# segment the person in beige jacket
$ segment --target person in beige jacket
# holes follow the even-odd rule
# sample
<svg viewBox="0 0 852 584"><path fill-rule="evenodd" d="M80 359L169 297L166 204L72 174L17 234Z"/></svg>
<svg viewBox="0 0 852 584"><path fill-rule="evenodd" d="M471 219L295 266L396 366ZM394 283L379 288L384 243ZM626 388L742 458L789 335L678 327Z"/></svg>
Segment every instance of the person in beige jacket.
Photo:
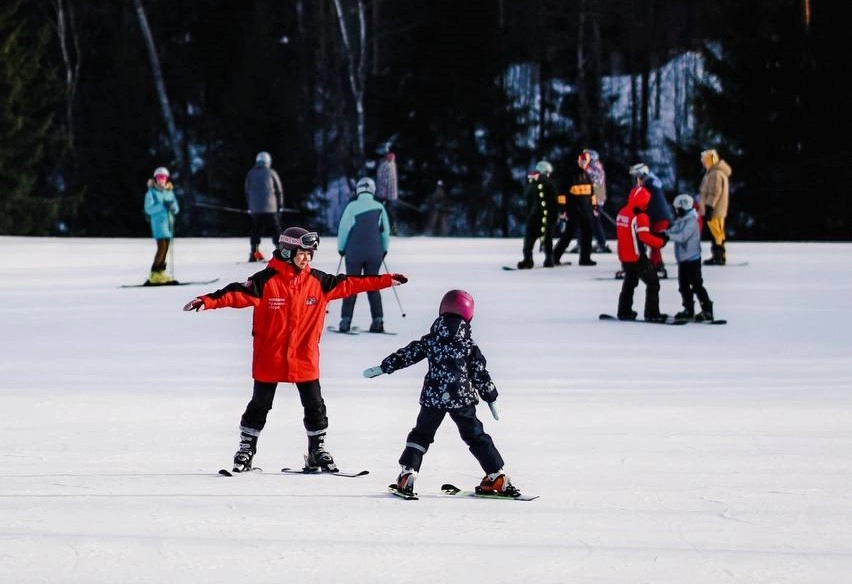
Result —
<svg viewBox="0 0 852 584"><path fill-rule="evenodd" d="M732 171L730 165L719 157L718 152L714 149L709 149L701 152L701 163L705 170L699 189L699 200L701 212L711 236L711 249L712 257L704 261L704 265L726 265L725 234L725 219L727 214L729 197L729 181Z"/></svg>

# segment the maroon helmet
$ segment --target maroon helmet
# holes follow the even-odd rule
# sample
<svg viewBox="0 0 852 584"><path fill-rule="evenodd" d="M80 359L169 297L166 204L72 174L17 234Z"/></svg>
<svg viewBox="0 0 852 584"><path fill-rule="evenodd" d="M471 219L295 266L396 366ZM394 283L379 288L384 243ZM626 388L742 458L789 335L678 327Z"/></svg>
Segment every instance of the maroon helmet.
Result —
<svg viewBox="0 0 852 584"><path fill-rule="evenodd" d="M441 300L439 311L439 315L452 314L456 315L469 322L473 318L474 312L474 300L471 294L466 291L457 289L448 291Z"/></svg>

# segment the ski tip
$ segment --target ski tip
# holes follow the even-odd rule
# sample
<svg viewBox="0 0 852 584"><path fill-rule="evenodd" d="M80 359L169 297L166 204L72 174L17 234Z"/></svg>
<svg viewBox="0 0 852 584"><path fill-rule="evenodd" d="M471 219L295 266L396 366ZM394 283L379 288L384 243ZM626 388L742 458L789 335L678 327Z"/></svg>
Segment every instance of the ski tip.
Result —
<svg viewBox="0 0 852 584"><path fill-rule="evenodd" d="M219 475L224 476L230 477L234 475L229 471L225 469L220 469L218 472Z"/></svg>

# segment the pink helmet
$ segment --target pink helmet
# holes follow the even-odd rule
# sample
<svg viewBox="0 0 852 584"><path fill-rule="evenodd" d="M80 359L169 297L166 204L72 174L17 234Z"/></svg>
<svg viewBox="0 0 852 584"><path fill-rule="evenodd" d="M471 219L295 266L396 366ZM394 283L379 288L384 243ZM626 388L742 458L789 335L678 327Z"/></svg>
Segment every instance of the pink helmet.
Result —
<svg viewBox="0 0 852 584"><path fill-rule="evenodd" d="M471 294L466 291L457 289L449 291L444 295L440 304L439 315L452 314L456 315L469 322L473 318L474 312L474 300Z"/></svg>

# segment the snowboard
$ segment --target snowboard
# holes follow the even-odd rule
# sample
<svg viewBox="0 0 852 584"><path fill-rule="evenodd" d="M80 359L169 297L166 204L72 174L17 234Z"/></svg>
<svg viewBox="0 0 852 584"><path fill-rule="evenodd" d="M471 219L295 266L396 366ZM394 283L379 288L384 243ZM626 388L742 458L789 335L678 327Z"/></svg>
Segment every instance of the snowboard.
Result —
<svg viewBox="0 0 852 584"><path fill-rule="evenodd" d="M151 284L146 281L144 284L127 284L119 286L122 288L145 288L168 287L175 286L198 285L208 285L216 282L220 279L215 277L215 279L199 281L180 281L174 280L170 282L161 284Z"/></svg>
<svg viewBox="0 0 852 584"><path fill-rule="evenodd" d="M349 331L342 331L337 327L336 327L330 325L325 329L330 332L334 332L339 334L358 335L362 333L362 332L366 333L377 334L396 335L398 333L387 331L383 331L379 333L367 330L363 330L356 326L351 327Z"/></svg>
<svg viewBox="0 0 852 584"><path fill-rule="evenodd" d="M701 268L716 267L741 267L749 265L749 262L727 262L721 265L717 264L703 264Z"/></svg>
<svg viewBox="0 0 852 584"><path fill-rule="evenodd" d="M612 321L628 323L639 323L663 325L682 325L687 324L688 321L684 320L677 320L672 316L667 317L666 321L657 322L640 319L632 320L620 320L615 316L607 314L599 314L599 320L608 321Z"/></svg>
<svg viewBox="0 0 852 584"><path fill-rule="evenodd" d="M526 271L534 269L550 269L573 265L571 262L561 262L560 264L556 265L546 268L543 266L534 266L533 268L525 269L521 269L516 266L505 265L501 266L504 271Z"/></svg>
<svg viewBox="0 0 852 584"><path fill-rule="evenodd" d="M448 483L442 485L441 490L443 494L453 496L463 496L487 499L507 500L526 501L534 500L540 497L539 495L530 495L520 494L515 496L507 495L484 493L477 492L476 490L465 490Z"/></svg>

